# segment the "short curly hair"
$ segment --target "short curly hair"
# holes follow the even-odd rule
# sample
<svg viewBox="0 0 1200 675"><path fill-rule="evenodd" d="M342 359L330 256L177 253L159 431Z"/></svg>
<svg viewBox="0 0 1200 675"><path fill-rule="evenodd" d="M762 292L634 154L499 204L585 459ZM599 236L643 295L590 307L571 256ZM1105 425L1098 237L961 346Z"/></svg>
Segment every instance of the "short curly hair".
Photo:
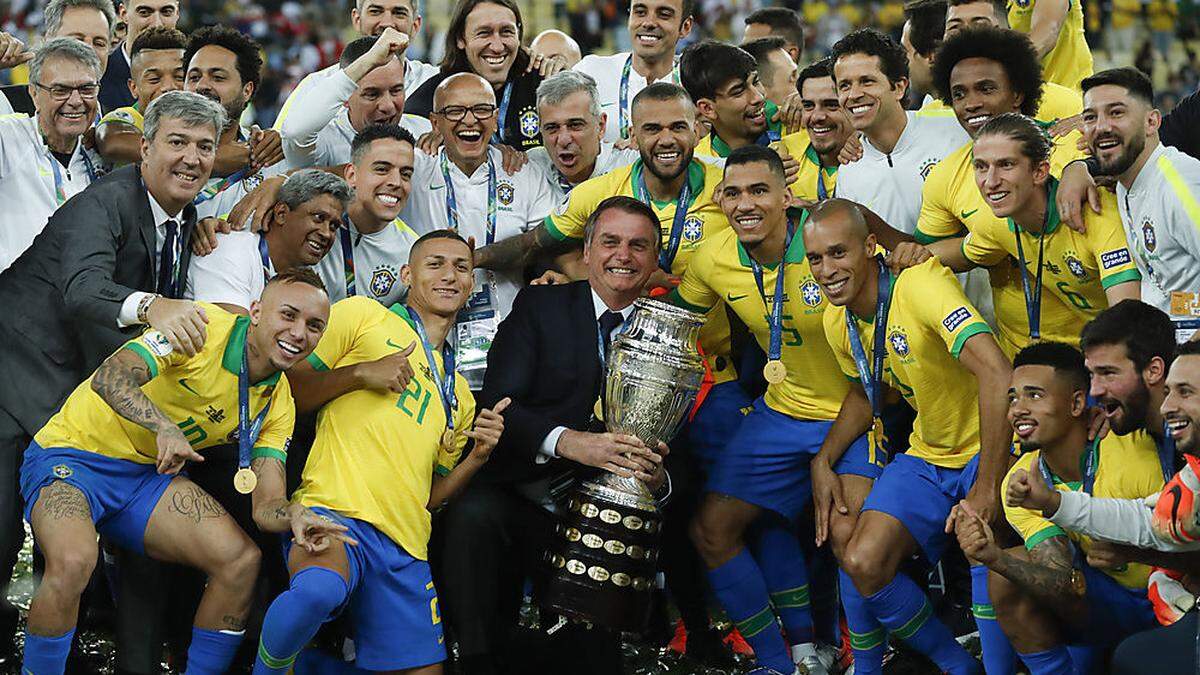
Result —
<svg viewBox="0 0 1200 675"><path fill-rule="evenodd" d="M233 28L222 25L215 25L201 28L192 33L189 43L184 55L183 63L186 70L195 54L204 46L213 45L222 47L234 53L236 60L236 68L243 83L253 83L257 92L262 76L263 62L261 48L255 40Z"/></svg>
<svg viewBox="0 0 1200 675"><path fill-rule="evenodd" d="M951 74L955 66L966 58L983 58L997 62L1004 68L1014 91L1023 94L1020 112L1030 117L1035 117L1041 102L1043 81L1041 64L1034 47L1028 36L1015 30L990 27L973 27L958 31L946 39L936 53L932 64L931 73L934 87L942 101L947 105L952 106L950 87Z"/></svg>

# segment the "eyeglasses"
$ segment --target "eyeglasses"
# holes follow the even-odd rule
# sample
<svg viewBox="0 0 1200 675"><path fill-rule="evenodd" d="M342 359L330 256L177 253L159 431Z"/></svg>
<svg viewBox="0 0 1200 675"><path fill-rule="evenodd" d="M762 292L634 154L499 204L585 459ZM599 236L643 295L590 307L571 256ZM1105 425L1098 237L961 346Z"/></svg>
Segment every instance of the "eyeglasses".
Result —
<svg viewBox="0 0 1200 675"><path fill-rule="evenodd" d="M60 85L58 84L47 86L37 82L33 82L35 86L48 92L53 100L61 102L66 101L70 98L72 93L78 92L81 98L85 100L95 99L98 95L100 87L99 83L87 83L82 85L74 86Z"/></svg>
<svg viewBox="0 0 1200 675"><path fill-rule="evenodd" d="M452 122L458 122L463 120L469 111L476 120L484 120L489 119L495 115L497 111L497 106L492 104L479 104L474 106L449 106L445 107L439 111L433 111L437 114Z"/></svg>

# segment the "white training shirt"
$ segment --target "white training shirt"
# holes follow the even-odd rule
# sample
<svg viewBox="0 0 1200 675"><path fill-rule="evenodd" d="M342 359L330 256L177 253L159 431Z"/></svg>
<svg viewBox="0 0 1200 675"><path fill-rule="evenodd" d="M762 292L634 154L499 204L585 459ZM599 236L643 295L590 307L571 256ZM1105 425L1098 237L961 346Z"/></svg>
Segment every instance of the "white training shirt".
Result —
<svg viewBox="0 0 1200 675"><path fill-rule="evenodd" d="M261 298L267 278L274 276L275 270L268 256L265 269L259 248L261 235L247 230L218 234L217 249L205 256L193 255L190 264L183 298L192 300L233 305L249 310L251 303Z"/></svg>
<svg viewBox="0 0 1200 675"><path fill-rule="evenodd" d="M281 109L273 126L274 129L279 130L294 104L294 100L297 93L307 86L319 83L322 79L330 76L342 70L340 64L336 63L325 68L307 75L301 80L289 95ZM404 85L406 95L410 95L426 81L440 72L438 66L410 59L405 59L405 78Z"/></svg>
<svg viewBox="0 0 1200 675"><path fill-rule="evenodd" d="M550 187L553 203L558 204L564 202L574 186L556 168L545 146L540 146L527 151L528 163L537 165L544 172ZM590 178L603 175L614 169L632 164L640 157L639 151L633 148L622 150L616 149L613 143L601 140L600 151Z"/></svg>
<svg viewBox="0 0 1200 675"><path fill-rule="evenodd" d="M409 261L410 250L419 235L401 219L397 218L378 232L362 235L348 218L343 225L349 233L353 257L355 284L355 294L372 298L387 307L400 301L406 290L400 279L400 268ZM331 303L347 297L343 236L341 230L335 234L335 239L329 252L314 268L325 284Z"/></svg>
<svg viewBox="0 0 1200 675"><path fill-rule="evenodd" d="M1200 161L1172 148L1160 144L1152 153L1128 190L1120 183L1116 187L1122 222L1142 276L1141 300L1173 316L1175 320L1200 318ZM1195 329L1183 331L1190 335Z"/></svg>
<svg viewBox="0 0 1200 675"><path fill-rule="evenodd" d="M319 81L320 86L297 87L290 111L285 115L281 113L279 127L285 157L292 168L341 165L349 162L352 142L357 133L351 124L344 104L357 89L357 84L340 69ZM433 129L429 120L414 115L403 114L400 124L417 138Z"/></svg>
<svg viewBox="0 0 1200 675"><path fill-rule="evenodd" d="M523 233L540 224L556 205L550 187L551 180L540 165L530 162L513 175L504 171L501 151L492 145L488 152L497 174L497 207L495 241L500 241ZM449 227L446 191L441 165L444 149L432 156L417 151L411 193L401 217L420 234ZM449 170L459 213L458 233L465 238L474 237L477 248L486 245L486 216L488 192L488 163L484 162L468 178L453 162L449 162ZM495 272L497 309L501 320L510 312L513 300L524 283L519 272ZM487 271L477 270L477 284Z"/></svg>
<svg viewBox="0 0 1200 675"><path fill-rule="evenodd" d="M574 66L573 70L585 73L593 78L597 84L601 111L607 115L606 129L603 141L614 142L621 139L620 118L620 84L625 64L631 55L628 51L606 56L589 54ZM630 67L626 106L631 106L635 96L649 84L644 76L638 73L636 68ZM680 84L677 63L668 76L658 81L669 81ZM625 110L626 119L631 120L628 108Z"/></svg>
<svg viewBox="0 0 1200 675"><path fill-rule="evenodd" d="M78 141L66 168L51 153L43 139L36 119L19 113L0 117L0 205L0 272L8 268L32 243L35 238L44 228L49 218L63 202L86 188L97 177L97 168L101 166L100 156ZM62 199L56 195L55 168L61 181Z"/></svg>
<svg viewBox="0 0 1200 675"><path fill-rule="evenodd" d="M265 179L286 174L290 167L286 159L246 176L227 185L224 184L225 178L210 178L205 187L193 202L196 207L198 219L213 217L226 219L235 206Z"/></svg>

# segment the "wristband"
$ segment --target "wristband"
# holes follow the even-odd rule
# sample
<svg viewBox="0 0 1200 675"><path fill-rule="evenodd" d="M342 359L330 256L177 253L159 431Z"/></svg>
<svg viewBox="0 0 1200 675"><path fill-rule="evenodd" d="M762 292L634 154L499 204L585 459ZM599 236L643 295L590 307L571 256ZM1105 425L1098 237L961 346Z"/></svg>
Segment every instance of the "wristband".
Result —
<svg viewBox="0 0 1200 675"><path fill-rule="evenodd" d="M139 300L136 311L136 318L139 323L147 324L147 314L151 304L157 299L163 296L156 294L147 294Z"/></svg>

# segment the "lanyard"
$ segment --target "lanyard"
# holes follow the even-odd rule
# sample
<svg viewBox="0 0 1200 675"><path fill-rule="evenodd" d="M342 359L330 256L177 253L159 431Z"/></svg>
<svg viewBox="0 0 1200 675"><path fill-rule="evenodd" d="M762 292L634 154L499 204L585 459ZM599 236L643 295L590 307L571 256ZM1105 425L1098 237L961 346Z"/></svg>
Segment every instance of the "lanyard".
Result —
<svg viewBox="0 0 1200 675"><path fill-rule="evenodd" d="M1169 429L1164 421L1163 428L1163 443L1157 444L1160 464L1163 474L1164 482L1169 482L1174 474L1175 458L1177 451L1175 440L1171 434Z"/></svg>
<svg viewBox="0 0 1200 675"><path fill-rule="evenodd" d="M1098 438L1091 442L1087 450L1083 470L1082 490L1090 496L1094 489L1096 475L1098 468L1098 444L1100 439ZM1045 460L1044 451L1038 457L1040 473L1047 486L1052 490L1056 489L1053 476Z"/></svg>
<svg viewBox="0 0 1200 675"><path fill-rule="evenodd" d="M630 73L632 66L632 53L627 58L623 67L619 87L619 130L621 139L627 139L629 136L629 98L628 94Z"/></svg>
<svg viewBox="0 0 1200 675"><path fill-rule="evenodd" d="M227 189L241 182L248 174L248 168L244 167L236 172L216 182L206 186L193 200L193 205L198 206L214 198Z"/></svg>
<svg viewBox="0 0 1200 675"><path fill-rule="evenodd" d="M817 171L817 190L818 200L823 201L828 198L828 191L825 185L824 178L824 173L821 167L818 164Z"/></svg>
<svg viewBox="0 0 1200 675"><path fill-rule="evenodd" d="M678 196L668 244L659 254L659 267L669 274L681 241L685 221L692 198L690 181L685 174L685 179ZM648 205L652 205L652 198L646 185L644 173L645 169L644 164L639 172L636 186L639 200Z"/></svg>
<svg viewBox="0 0 1200 675"><path fill-rule="evenodd" d="M269 255L269 250L267 241L265 237L265 233L259 234L258 248L262 264L262 268L264 277L264 281L270 281L272 265Z"/></svg>
<svg viewBox="0 0 1200 675"><path fill-rule="evenodd" d="M493 137L493 141L499 143L503 142L504 132L510 101L513 84L511 81L505 84L498 109L498 119L497 130Z"/></svg>
<svg viewBox="0 0 1200 675"><path fill-rule="evenodd" d="M1023 290L1025 298L1030 334L1030 338L1035 341L1040 339L1040 310L1042 294L1042 284L1044 251L1045 227L1038 235L1038 257L1036 279L1036 287L1031 289L1028 272L1024 255L1019 226L1014 221L1013 226Z"/></svg>
<svg viewBox="0 0 1200 675"><path fill-rule="evenodd" d="M56 157L49 151L47 156L51 164L54 183L54 187L56 204L60 206L67 200L63 180L61 164ZM90 183L96 180L95 171L90 159L85 152L81 150L81 158L84 160L85 168Z"/></svg>
<svg viewBox="0 0 1200 675"><path fill-rule="evenodd" d="M489 152L487 163L488 167L488 179L485 244L489 245L494 244L497 218L497 179L494 163ZM443 149L441 154L440 165L446 188L446 201L447 225L449 229L457 231L459 227L459 216L455 191L450 175L449 161Z"/></svg>
<svg viewBox="0 0 1200 675"><path fill-rule="evenodd" d="M877 256L878 274L878 289L874 325L872 363L869 367L861 337L853 313L847 309L846 314L846 321L849 334L849 341L860 379L870 401L874 417L878 419L881 415L883 404L882 387L883 363L886 352L884 341L887 330L887 320L890 308L891 274L881 256Z"/></svg>
<svg viewBox="0 0 1200 675"><path fill-rule="evenodd" d="M343 218L344 226L340 228L339 233L344 265L344 278L346 297L352 297L356 295L356 280L353 247L351 239L350 230L352 224L347 214L343 214Z"/></svg>
<svg viewBox="0 0 1200 675"><path fill-rule="evenodd" d="M768 354L768 360L775 363L781 359L782 341L782 327L784 284L787 251L791 244L794 236L794 229L790 220L787 224L787 231L784 247L784 255L780 262L775 282L774 296L769 306L764 284L762 265L751 256L750 261L758 290L763 301L764 307L768 312L767 318L770 334Z"/></svg>
<svg viewBox="0 0 1200 675"><path fill-rule="evenodd" d="M454 350L444 342L442 348L443 364L445 376L436 367L431 346L419 314L411 308L407 308L419 335L435 386L439 392L446 418L446 429L452 437L454 426L453 411L456 405L455 390L455 381L456 367Z"/></svg>
<svg viewBox="0 0 1200 675"><path fill-rule="evenodd" d="M244 346L238 379L239 416L238 421L239 473L249 469L251 461L251 449L258 437L270 407L270 399L268 398L263 408L257 416L250 423L250 410L248 376L248 362L246 354L246 349Z"/></svg>

